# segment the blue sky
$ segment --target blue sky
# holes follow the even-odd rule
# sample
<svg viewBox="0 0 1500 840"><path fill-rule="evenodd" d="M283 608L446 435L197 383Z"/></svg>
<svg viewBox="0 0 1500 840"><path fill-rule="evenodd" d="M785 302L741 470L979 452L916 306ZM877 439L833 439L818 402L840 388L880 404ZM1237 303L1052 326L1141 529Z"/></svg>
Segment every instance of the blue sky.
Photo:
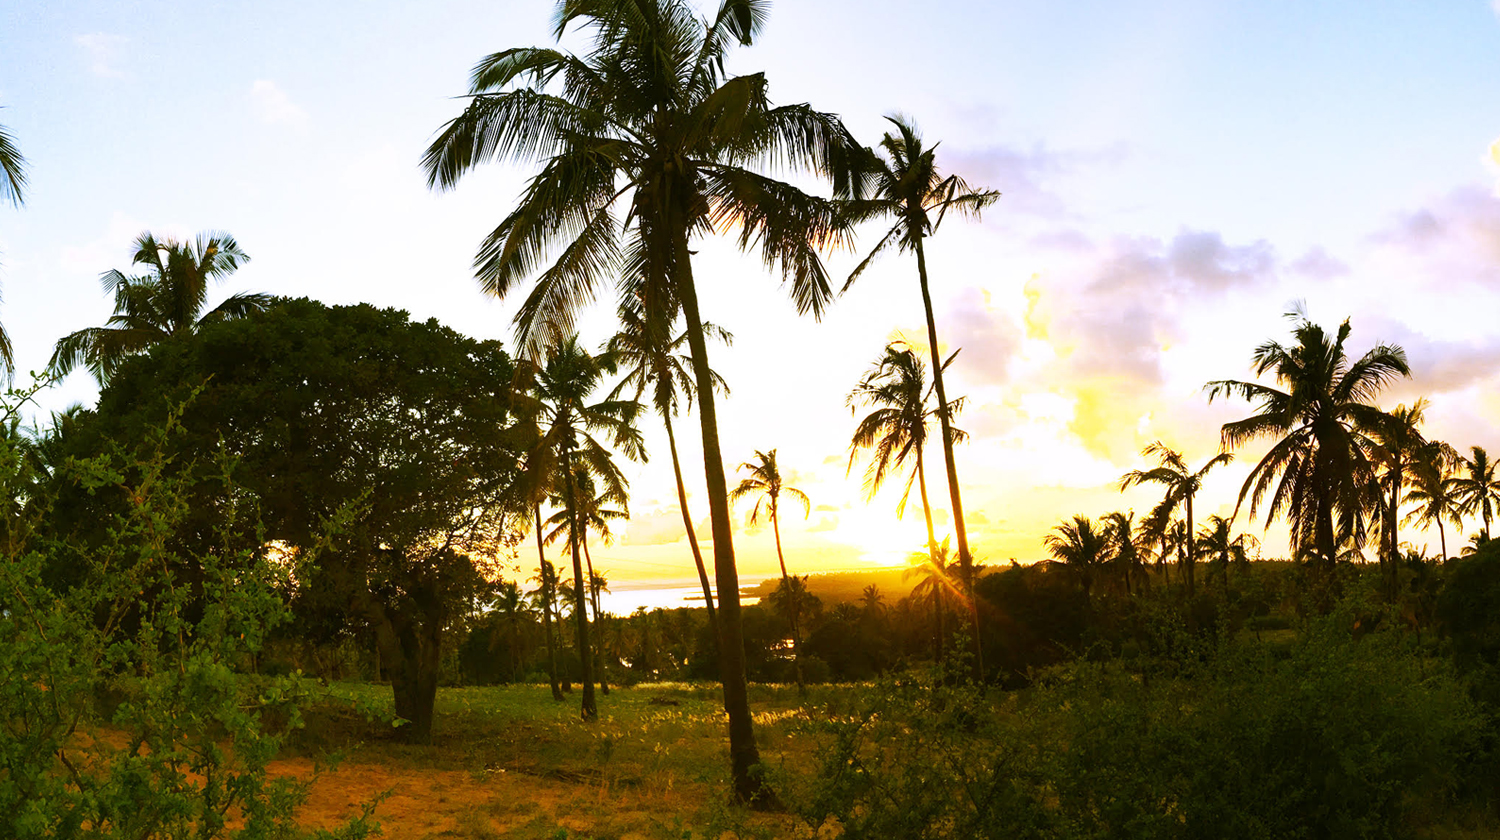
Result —
<svg viewBox="0 0 1500 840"><path fill-rule="evenodd" d="M766 71L774 99L835 110L864 141L877 140L887 112L912 114L950 168L1005 195L981 223L948 223L932 247L935 293L946 344L964 348L954 375L971 404L962 424L975 434L960 463L981 553L994 560L1038 557L1041 535L1062 517L1151 504L1150 492L1121 496L1111 484L1156 437L1200 460L1215 451L1218 424L1245 414L1244 405L1206 405L1199 389L1206 379L1243 376L1254 344L1287 331L1279 314L1297 298L1323 323L1354 317L1356 351L1380 339L1405 343L1418 375L1390 399L1432 398L1432 432L1458 445L1499 446L1494 374L1500 346L1492 321L1500 285L1500 206L1490 149L1500 132L1500 20L1488 2L1037 2L775 4L762 43L733 55L731 71ZM1 314L24 370L43 366L56 337L109 317L96 276L127 263L129 242L143 230L186 235L215 228L232 232L254 260L222 288L402 307L478 336L508 338L513 304L482 298L468 268L476 244L509 208L527 171L489 166L446 195L427 191L416 162L435 130L456 112L472 64L495 49L550 41L547 2L177 3L51 2L11 4L0 16L0 114L32 166L26 207L0 210ZM889 336L921 326L909 259L890 256L817 324L797 317L772 277L723 242L704 243L705 315L736 332L735 346L714 357L735 390L722 420L728 466L772 446L822 510L785 530L793 562L811 569L896 561L921 544L920 516L895 523L893 494L864 505L856 476L844 478L850 417L843 398ZM633 469L636 520L613 553L618 577L688 576L665 456ZM1202 514L1231 511L1244 466L1236 465L1211 484ZM750 575L775 565L767 533L747 532L737 542ZM49 408L94 398L82 372L46 398ZM606 337L607 312L585 321L590 341ZM852 254L831 257L834 272L849 270Z"/></svg>

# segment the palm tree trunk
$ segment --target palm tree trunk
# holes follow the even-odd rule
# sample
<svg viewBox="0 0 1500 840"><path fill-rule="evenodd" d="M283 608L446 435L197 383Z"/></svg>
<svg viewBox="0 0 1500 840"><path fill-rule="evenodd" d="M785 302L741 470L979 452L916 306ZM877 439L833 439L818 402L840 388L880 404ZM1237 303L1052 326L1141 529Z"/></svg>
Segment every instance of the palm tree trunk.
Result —
<svg viewBox="0 0 1500 840"><path fill-rule="evenodd" d="M1446 562L1448 558L1444 529L1441 517L1439 515L1437 522L1440 533L1440 545L1443 556L1441 561Z"/></svg>
<svg viewBox="0 0 1500 840"><path fill-rule="evenodd" d="M717 646L717 619L714 600L708 576L689 511L678 453L675 443L675 436L669 413L663 411L663 418L667 434L679 501L679 507L683 520L687 537L702 587L711 630Z"/></svg>
<svg viewBox="0 0 1500 840"><path fill-rule="evenodd" d="M592 674L592 652L590 643L587 600L588 596L583 576L583 560L577 524L576 488L570 459L565 458L563 465L566 484L570 547L574 577L574 606L577 640L580 663L582 692L580 712L582 720L591 721L597 719L598 714Z"/></svg>
<svg viewBox="0 0 1500 840"><path fill-rule="evenodd" d="M937 549L930 506L925 478L925 471L922 447L918 446L916 450L916 467L918 479L920 496L922 502L927 534L930 560L936 565L937 559Z"/></svg>
<svg viewBox="0 0 1500 840"><path fill-rule="evenodd" d="M536 505L534 509L539 560L539 570L542 580L542 601L544 632L547 654L548 676L553 699L560 702L564 698L559 681L556 647L554 640L551 607L553 600L551 585L545 558L540 505Z"/></svg>
<svg viewBox="0 0 1500 840"><path fill-rule="evenodd" d="M799 617L801 601L800 595L792 586L785 564L779 532L779 520L777 502L773 497L770 510L783 585L790 599L790 618L793 646L794 672L799 695L805 695L806 691L800 655L800 636Z"/></svg>
<svg viewBox="0 0 1500 840"><path fill-rule="evenodd" d="M1193 522L1192 493L1188 493L1185 497L1185 539L1186 543L1185 574L1188 596L1191 600L1195 593L1195 576L1194 572L1195 552Z"/></svg>
<svg viewBox="0 0 1500 840"><path fill-rule="evenodd" d="M749 704L738 574L735 562L727 487L718 432L712 379L691 266L685 228L678 235L676 246L678 290L686 326L697 392L715 564L716 586L719 598L719 672L727 715L732 778L735 794L740 801L770 807L780 803L756 769L760 762Z"/></svg>
<svg viewBox="0 0 1500 840"><path fill-rule="evenodd" d="M972 560L969 548L953 449L952 427L945 387L937 332L931 299L922 236L917 236L914 241L933 368L934 386L939 402L938 413L942 434L942 442L960 566L974 630L975 664L976 675L983 680L984 668L978 608L974 588Z"/></svg>
<svg viewBox="0 0 1500 840"><path fill-rule="evenodd" d="M583 528L581 540L587 568L589 587L589 600L592 606L594 626L597 630L602 627L599 595L599 591L595 584L595 575L588 544L587 528ZM606 678L602 648L602 630L599 630L597 642L593 645L597 679L602 694L607 697L610 692Z"/></svg>

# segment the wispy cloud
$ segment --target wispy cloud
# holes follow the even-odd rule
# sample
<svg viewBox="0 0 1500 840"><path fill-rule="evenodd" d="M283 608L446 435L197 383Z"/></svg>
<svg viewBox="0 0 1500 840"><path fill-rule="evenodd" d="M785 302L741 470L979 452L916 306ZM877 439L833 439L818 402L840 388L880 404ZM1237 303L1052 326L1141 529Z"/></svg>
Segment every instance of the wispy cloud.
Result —
<svg viewBox="0 0 1500 840"><path fill-rule="evenodd" d="M125 78L126 74L116 65L116 60L128 39L123 36L96 32L79 35L74 38L74 43L83 50L88 59L91 72L102 78Z"/></svg>
<svg viewBox="0 0 1500 840"><path fill-rule="evenodd" d="M300 124L306 120L306 112L294 103L289 96L272 81L263 79L254 81L249 92L256 113L260 120L269 124Z"/></svg>

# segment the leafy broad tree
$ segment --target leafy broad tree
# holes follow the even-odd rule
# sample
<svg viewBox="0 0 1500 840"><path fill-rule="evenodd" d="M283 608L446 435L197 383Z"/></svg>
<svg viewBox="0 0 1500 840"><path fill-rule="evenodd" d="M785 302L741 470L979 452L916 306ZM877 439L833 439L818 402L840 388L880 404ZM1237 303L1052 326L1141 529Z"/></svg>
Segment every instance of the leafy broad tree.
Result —
<svg viewBox="0 0 1500 840"><path fill-rule="evenodd" d="M753 44L769 14L766 0L725 0L705 19L685 0L576 0L559 5L554 34L559 38L574 24L588 33L588 51L581 56L555 48L515 48L492 54L475 66L466 109L441 129L422 161L432 187L451 188L469 171L489 161L539 162L541 166L515 207L483 242L474 262L483 290L503 298L535 278L516 319L520 346L531 357L572 333L576 314L612 279L623 297L638 296L651 329L664 333L680 310L685 322L699 408L715 562L720 657L734 790L741 800L769 805L777 801L753 768L760 762L748 703L738 576L705 329L691 259L694 238L719 231L736 233L742 249L757 248L768 266L783 273L799 312L820 316L833 296L818 250L848 242L848 228L832 202L762 173L761 164L831 178L836 196L853 195L856 145L838 118L804 104L774 106L763 73L727 76L725 58L733 46Z"/></svg>
<svg viewBox="0 0 1500 840"><path fill-rule="evenodd" d="M207 324L244 317L267 307L273 299L268 294L235 294L205 313L209 284L222 280L250 259L227 233L201 233L193 243L182 243L170 238L158 239L149 232L141 234L134 244L133 265L144 265L147 273L132 277L113 269L100 276L104 290L115 297L115 312L103 327L85 328L59 339L50 364L61 376L83 363L101 384L106 384L125 359L178 336L190 335Z"/></svg>
<svg viewBox="0 0 1500 840"><path fill-rule="evenodd" d="M883 135L880 145L885 157L866 149L864 162L869 171L866 179L860 180L861 194L846 207L853 221L891 220L892 225L866 257L856 266L843 287L847 290L879 254L893 246L914 253L925 316L942 439L944 459L961 573L976 629L976 672L984 674L982 649L979 644L977 601L973 600L973 559L970 552L953 447L957 441L952 426L951 408L944 382L945 364L941 362L939 339L931 297L925 250L926 239L934 234L949 211L974 218L1000 197L997 191L972 189L960 175L943 175L935 163L936 144L927 147L913 122L905 116L887 117L897 131Z"/></svg>
<svg viewBox="0 0 1500 840"><path fill-rule="evenodd" d="M1193 539L1193 498L1201 488L1203 479L1211 470L1232 460L1233 456L1226 452L1217 453L1195 472L1191 469L1180 453L1156 440L1141 451L1144 456L1157 458L1160 466L1147 470L1131 470L1120 479L1119 486L1122 491L1136 485L1148 483L1162 484L1167 490L1157 512L1153 513L1152 518L1158 518L1157 513L1169 515L1169 511L1180 504L1183 508L1186 540L1185 551L1184 576L1190 598L1195 590L1194 562L1196 555Z"/></svg>
<svg viewBox="0 0 1500 840"><path fill-rule="evenodd" d="M308 633L318 626L350 627L373 638L408 740L429 740L438 675L447 628L497 571L506 519L505 495L521 459L508 395L513 363L496 342L476 342L434 322L412 323L403 312L367 306L331 307L305 300L284 301L252 317L208 325L189 339L170 341L123 365L102 392L90 435L79 435L79 446L133 439L157 420L168 403L201 386L182 418L183 433L172 439L174 457L216 452L237 458L233 478L258 507L268 541L281 541L294 557L322 539L330 522L343 518L340 536L298 582L293 607ZM206 475L191 498L198 521L212 522L233 499Z"/></svg>
<svg viewBox="0 0 1500 840"><path fill-rule="evenodd" d="M1295 323L1291 345L1269 340L1256 349L1251 359L1255 375L1273 374L1279 388L1257 382L1224 380L1207 383L1210 400L1234 395L1258 404L1254 416L1223 425L1222 438L1225 448L1236 448L1257 439L1269 439L1273 446L1252 469L1240 492L1237 508L1249 497L1252 518L1264 503L1267 522L1284 515L1291 526L1291 548L1298 556L1310 550L1322 567L1331 568L1343 543L1363 544L1369 511L1380 510L1372 430L1384 423L1386 415L1373 403L1382 389L1394 379L1411 375L1404 351L1397 345L1379 344L1357 359L1351 359L1344 347L1352 329L1347 319L1332 336L1296 310L1287 314Z"/></svg>

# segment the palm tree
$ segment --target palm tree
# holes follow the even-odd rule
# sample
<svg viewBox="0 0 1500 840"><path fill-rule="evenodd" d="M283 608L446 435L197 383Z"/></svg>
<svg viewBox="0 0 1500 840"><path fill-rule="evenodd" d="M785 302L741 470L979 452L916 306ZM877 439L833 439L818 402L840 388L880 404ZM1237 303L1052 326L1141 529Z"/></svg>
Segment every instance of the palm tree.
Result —
<svg viewBox="0 0 1500 840"><path fill-rule="evenodd" d="M742 479L730 495L731 503L753 494L756 500L747 521L752 527L758 522L763 508L772 524L783 586L790 586L779 531L779 503L782 495L786 494L802 504L805 516L810 514L810 500L801 490L785 485L776 458L776 448L767 452L755 451L756 461L741 464L740 469L749 472L749 476ZM797 683L800 691L805 689L800 662L800 630L799 617L794 609L791 619L796 665Z"/></svg>
<svg viewBox="0 0 1500 840"><path fill-rule="evenodd" d="M1224 589L1227 595L1228 570L1231 564L1246 565L1249 561L1249 549L1259 543L1252 535L1242 534L1237 537L1232 535L1233 519L1211 514L1199 534L1200 553L1215 559Z"/></svg>
<svg viewBox="0 0 1500 840"><path fill-rule="evenodd" d="M918 355L902 341L889 343L880 357L846 399L852 412L861 404L876 407L857 424L851 443L847 472L851 470L860 449L869 448L874 450L863 480L867 499L873 498L890 474L903 469L908 461L913 462L913 469L905 484L897 509L898 517L903 515L913 481L917 482L926 525L929 551L935 561L937 549L925 476L924 451L931 416L939 412L927 407L929 394L925 366ZM958 441L967 437L962 430L950 429ZM950 413L956 413L960 405L950 405Z"/></svg>
<svg viewBox="0 0 1500 840"><path fill-rule="evenodd" d="M1500 480L1497 476L1497 464L1489 458L1485 449L1474 445L1471 449L1471 457L1459 459L1460 474L1451 480L1463 515L1481 515L1484 535L1490 534L1490 522L1496 507L1500 502Z"/></svg>
<svg viewBox="0 0 1500 840"><path fill-rule="evenodd" d="M19 208L24 202L24 194L27 182L26 163L11 137L4 126L0 126L0 200L6 200ZM5 375L8 379L14 373L14 361L12 345L7 332L0 326L0 365L4 370Z"/></svg>
<svg viewBox="0 0 1500 840"><path fill-rule="evenodd" d="M519 493L533 505L549 494L561 502L568 527L569 552L572 559L574 610L583 689L580 715L587 721L598 717L594 693L582 545L583 477L613 500L626 498L625 481L607 446L594 435L604 433L632 459L645 459L639 432L633 424L640 405L633 401L607 399L593 404L588 401L606 374L614 372L613 359L593 356L580 346L576 337L570 337L548 353L545 366L520 364L522 378L529 378L530 409L536 417L535 438L523 461Z"/></svg>
<svg viewBox="0 0 1500 840"><path fill-rule="evenodd" d="M561 508L547 521L552 528L546 539L550 543L576 532L580 535L589 586L587 598L592 610L594 624L597 628L601 619L600 591L608 591L606 579L595 571L591 556L588 537L590 530L596 531L606 544L612 543L613 535L609 527L610 521L629 520L628 498L623 495L624 485L613 485L597 491L592 474L585 469L577 469L573 481L576 489L574 503L570 509L564 497L554 497L553 503ZM604 670L604 657L597 643L594 650L599 685L603 694L608 696L609 689ZM610 504L618 505L618 509L606 508Z"/></svg>
<svg viewBox="0 0 1500 840"><path fill-rule="evenodd" d="M695 387L691 369L691 359L681 353L688 339L685 331L670 341L650 331L639 305L639 299L632 299L619 308L620 329L610 341L608 352L614 356L626 374L612 393L613 398L633 387L637 402L649 388L652 396L651 402L661 416L667 433L681 516L702 588L711 627L717 639L717 618L709 578L689 510L672 421L681 401L692 402ZM732 343L732 334L716 325L704 324L705 331L727 344ZM720 375L711 370L710 379L727 397L728 387Z"/></svg>
<svg viewBox="0 0 1500 840"><path fill-rule="evenodd" d="M609 278L614 278L622 299L638 295L651 328L664 334L679 310L685 319L699 408L718 591L720 672L729 727L732 779L739 800L770 806L776 799L753 768L760 763L748 701L738 575L704 326L691 261L694 236L734 230L744 250L756 245L768 266L783 272L799 311L820 316L833 294L817 251L847 242L849 227L831 202L752 170L757 163L807 171L833 179L835 196L852 196L857 145L837 118L804 105L771 106L763 73L726 77L724 57L734 44L751 45L768 16L765 0L723 0L713 18L701 18L685 0L570 0L557 9L555 37L575 24L593 31L589 51L581 56L551 48L520 48L494 53L476 66L465 111L444 126L423 158L431 187L451 188L469 171L491 160L541 161L544 168L529 184L518 205L484 241L475 260L482 289L503 297L540 273L517 318L518 343L529 353L570 333L577 313ZM615 213L616 204L625 204L624 223Z"/></svg>
<svg viewBox="0 0 1500 840"><path fill-rule="evenodd" d="M1136 529L1133 512L1122 512L1116 511L1105 516L1102 521L1113 557L1112 563L1119 568L1124 582L1127 595L1131 595L1131 573L1141 567L1140 552L1135 542Z"/></svg>
<svg viewBox="0 0 1500 840"><path fill-rule="evenodd" d="M1341 544L1360 545L1365 537L1365 511L1378 508L1374 446L1368 432L1383 424L1385 416L1372 401L1393 378L1410 375L1405 353L1399 346L1380 344L1352 363L1343 347L1352 329L1347 319L1333 337L1296 310L1287 315L1296 322L1293 345L1269 341L1256 348L1251 362L1257 377L1270 372L1285 390L1255 382L1224 380L1207 383L1209 400L1234 395L1258 403L1257 414L1222 426L1222 440L1225 448L1236 448L1261 437L1274 440L1271 449L1250 472L1240 492L1236 510L1249 496L1251 517L1267 501L1266 522L1284 514L1291 527L1291 549L1298 556L1308 547L1325 568L1331 568Z"/></svg>
<svg viewBox="0 0 1500 840"><path fill-rule="evenodd" d="M1077 576L1087 600L1091 602L1091 591L1096 571L1108 561L1110 541L1105 531L1100 529L1089 517L1075 515L1071 523L1064 523L1054 528L1054 532L1045 537L1044 544L1056 562L1061 564Z"/></svg>
<svg viewBox="0 0 1500 840"><path fill-rule="evenodd" d="M1193 543L1193 498L1201 488L1203 479L1210 470L1232 461L1233 456L1226 452L1219 452L1195 472L1191 470L1180 453L1169 448L1159 441L1155 441L1142 450L1143 456L1158 458L1160 466L1149 470L1134 470L1125 474L1119 481L1119 487L1122 492L1132 486L1147 483L1163 484L1167 492L1158 507L1163 513L1181 504L1183 508L1186 538L1184 572L1189 598L1195 592L1194 563L1196 556Z"/></svg>
<svg viewBox="0 0 1500 840"><path fill-rule="evenodd" d="M856 266L843 287L846 291L879 254L891 247L915 253L919 283L922 296L942 434L942 444L960 566L975 625L976 673L984 673L982 649L979 643L977 603L973 599L973 566L952 445L957 442L952 429L951 405L947 397L925 256L925 239L935 233L948 211L975 218L1000 197L997 191L972 189L959 175L943 176L935 164L935 144L927 147L911 119L900 115L887 117L897 131L884 134L880 144L885 153L885 158L867 149L869 193L848 204L849 218L862 221L886 217L894 222L870 253Z"/></svg>
<svg viewBox="0 0 1500 840"><path fill-rule="evenodd" d="M1400 558L1399 543L1399 514L1402 492L1414 481L1417 463L1430 444L1420 431L1428 404L1425 399L1418 399L1411 406L1399 405L1385 415L1379 424L1369 430L1369 436L1376 444L1372 452L1382 467L1378 481L1381 498L1379 506L1382 549L1379 556L1381 565L1390 577L1390 584L1394 585L1397 564Z"/></svg>
<svg viewBox="0 0 1500 840"><path fill-rule="evenodd" d="M530 615L525 596L517 582L511 581L501 581L497 587L491 606L501 616L501 624L507 629L509 655L509 680L514 682L521 672L521 626L529 623ZM491 652L497 645L498 639L492 637L490 641ZM501 626L496 626L496 636Z"/></svg>
<svg viewBox="0 0 1500 840"><path fill-rule="evenodd" d="M1406 515L1403 524L1418 522L1425 524L1436 524L1439 530L1442 556L1445 561L1449 556L1446 547L1444 520L1450 521L1457 527L1461 527L1462 503L1454 479L1448 477L1449 468L1457 459L1457 455L1447 444L1432 440L1423 448L1415 462L1412 475L1412 485L1406 499L1417 506Z"/></svg>
<svg viewBox="0 0 1500 840"><path fill-rule="evenodd" d="M179 336L191 334L208 324L247 316L270 307L273 297L264 293L235 294L205 313L209 283L222 280L250 259L228 234L213 232L199 234L194 242L185 243L143 232L134 243L133 265L146 265L146 273L132 278L115 269L100 275L104 291L115 296L114 313L103 327L85 328L58 340L49 366L61 376L84 363L100 383L105 385L124 359Z"/></svg>
<svg viewBox="0 0 1500 840"><path fill-rule="evenodd" d="M557 600L557 576L554 565L546 560L542 536L540 506L534 512L539 559L537 575L532 578L539 586L531 592L532 599L542 613L545 645L547 657L547 668L551 693L555 702L565 700L558 666L557 645L554 628L554 610Z"/></svg>
<svg viewBox="0 0 1500 840"><path fill-rule="evenodd" d="M931 599L934 616L934 663L942 663L944 656L945 624L945 601L957 594L958 588L954 579L955 565L950 554L949 541L947 537L936 550L931 549L926 553L914 552L909 555L908 561L911 565L903 572L903 578L919 577L919 581L912 590L912 598L919 598L925 595Z"/></svg>

